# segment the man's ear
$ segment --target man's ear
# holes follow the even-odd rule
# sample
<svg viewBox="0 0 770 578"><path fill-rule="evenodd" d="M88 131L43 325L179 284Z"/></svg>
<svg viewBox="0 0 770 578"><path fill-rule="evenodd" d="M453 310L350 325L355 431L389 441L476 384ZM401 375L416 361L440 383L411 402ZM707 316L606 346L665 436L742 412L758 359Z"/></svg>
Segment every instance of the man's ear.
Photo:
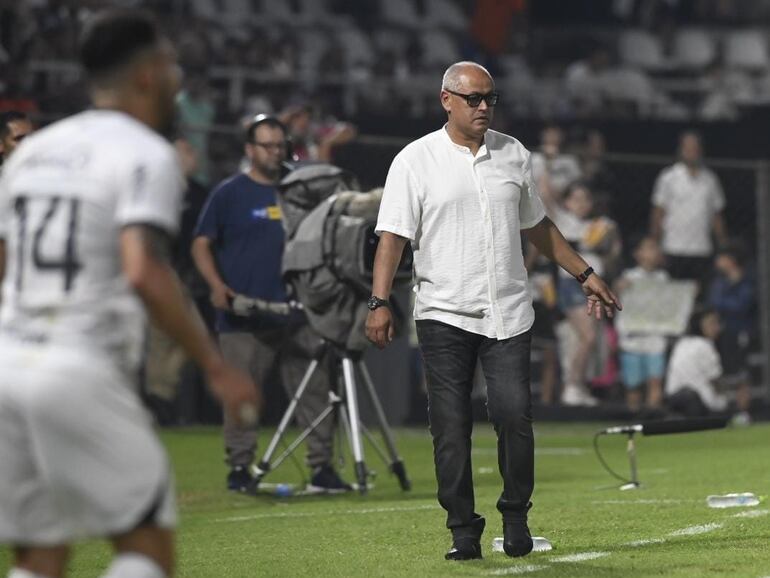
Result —
<svg viewBox="0 0 770 578"><path fill-rule="evenodd" d="M450 94L443 90L442 90L440 94L440 99L442 106L447 113L447 114L451 114Z"/></svg>

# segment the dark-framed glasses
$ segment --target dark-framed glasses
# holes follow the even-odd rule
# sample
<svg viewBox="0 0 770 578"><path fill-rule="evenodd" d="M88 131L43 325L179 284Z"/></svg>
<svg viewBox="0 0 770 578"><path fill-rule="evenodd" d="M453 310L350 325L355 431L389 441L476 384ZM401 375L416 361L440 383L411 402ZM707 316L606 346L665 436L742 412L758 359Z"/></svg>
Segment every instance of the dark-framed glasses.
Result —
<svg viewBox="0 0 770 578"><path fill-rule="evenodd" d="M271 151L275 150L280 151L286 150L288 145L286 141L276 142L268 142L250 141L252 144Z"/></svg>
<svg viewBox="0 0 770 578"><path fill-rule="evenodd" d="M461 93L445 88L444 89L446 92L464 99L470 107L475 108L479 106L482 100L490 107L495 106L499 100L499 92L494 91L484 94L477 93L465 94Z"/></svg>

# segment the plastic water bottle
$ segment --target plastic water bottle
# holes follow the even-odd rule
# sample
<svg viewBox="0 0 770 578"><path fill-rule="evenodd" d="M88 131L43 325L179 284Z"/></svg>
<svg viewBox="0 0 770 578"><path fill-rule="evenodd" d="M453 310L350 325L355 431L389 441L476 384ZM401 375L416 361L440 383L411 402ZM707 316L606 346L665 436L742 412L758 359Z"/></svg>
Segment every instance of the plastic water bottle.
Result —
<svg viewBox="0 0 770 578"><path fill-rule="evenodd" d="M745 507L757 506L761 501L752 493L746 492L744 493L731 493L724 495L711 495L707 497L707 503L709 507L714 508Z"/></svg>
<svg viewBox="0 0 770 578"><path fill-rule="evenodd" d="M533 537L533 552L549 551L553 549L552 543L543 537ZM503 543L505 538L501 537L497 537L493 539L492 548L494 552L504 552Z"/></svg>
<svg viewBox="0 0 770 578"><path fill-rule="evenodd" d="M274 492L276 496L281 497L290 497L293 493L293 489L291 485L282 483L276 485Z"/></svg>

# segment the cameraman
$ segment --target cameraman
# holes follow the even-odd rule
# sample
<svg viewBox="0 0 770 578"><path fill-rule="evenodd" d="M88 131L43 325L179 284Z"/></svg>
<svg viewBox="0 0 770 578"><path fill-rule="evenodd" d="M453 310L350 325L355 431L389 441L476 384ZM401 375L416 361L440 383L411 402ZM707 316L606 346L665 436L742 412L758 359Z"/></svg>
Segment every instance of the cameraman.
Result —
<svg viewBox="0 0 770 578"><path fill-rule="evenodd" d="M273 117L258 114L246 129L245 153L249 161L249 170L226 179L213 190L200 217L192 247L192 254L196 266L210 287L212 302L217 311L217 328L222 354L228 362L252 375L256 383L264 383L276 361L280 363L282 381L290 396L298 386L321 341L296 311L286 316L270 310L286 308L286 288L281 276L281 263L284 244L284 235L276 188L287 149L287 134L284 125ZM255 430L240 426L225 415L224 436L228 462L231 470L227 478L227 489L253 494L257 488L248 466L254 461L256 446ZM351 487L340 478L331 465L334 420L326 419L308 438L308 464L312 470L310 491L329 492L349 491ZM296 409L299 427L306 428L327 405L329 384L324 372L316 372ZM239 296L263 300L265 308L249 314L233 311L233 300Z"/></svg>

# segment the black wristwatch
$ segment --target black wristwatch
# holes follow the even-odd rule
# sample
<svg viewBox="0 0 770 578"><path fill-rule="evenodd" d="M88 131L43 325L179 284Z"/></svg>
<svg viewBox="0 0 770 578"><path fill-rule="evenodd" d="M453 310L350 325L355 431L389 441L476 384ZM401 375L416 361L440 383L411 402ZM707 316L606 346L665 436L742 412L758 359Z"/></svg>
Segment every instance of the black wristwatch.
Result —
<svg viewBox="0 0 770 578"><path fill-rule="evenodd" d="M379 298L379 297L372 295L367 302L367 306L369 310L373 311L377 309L382 306L389 307L391 306L388 300Z"/></svg>
<svg viewBox="0 0 770 578"><path fill-rule="evenodd" d="M576 280L581 284L585 283L589 276L594 273L594 269L592 267L588 267L584 272L576 276Z"/></svg>

